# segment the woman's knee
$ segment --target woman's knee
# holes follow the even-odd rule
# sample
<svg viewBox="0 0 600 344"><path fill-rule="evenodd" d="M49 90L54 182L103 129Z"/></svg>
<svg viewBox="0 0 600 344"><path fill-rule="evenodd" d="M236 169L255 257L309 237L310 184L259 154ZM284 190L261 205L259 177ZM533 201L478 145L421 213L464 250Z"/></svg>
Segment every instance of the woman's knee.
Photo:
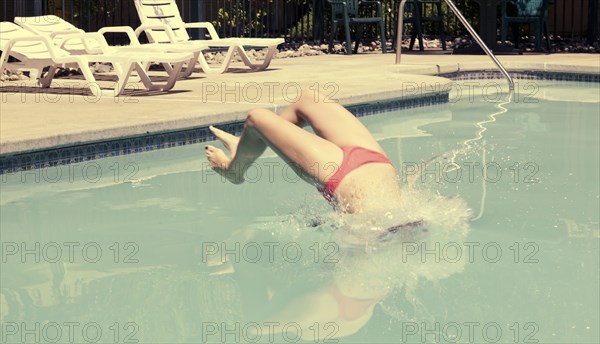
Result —
<svg viewBox="0 0 600 344"><path fill-rule="evenodd" d="M319 102L319 100L323 98L322 96L317 89L312 88L308 87L304 87L300 96L297 102L295 103L300 104L313 104Z"/></svg>
<svg viewBox="0 0 600 344"><path fill-rule="evenodd" d="M258 109L253 109L248 112L245 122L246 126L252 127L256 127L257 125L258 124L266 119L270 116L277 115L272 112L268 110L264 109L256 108Z"/></svg>

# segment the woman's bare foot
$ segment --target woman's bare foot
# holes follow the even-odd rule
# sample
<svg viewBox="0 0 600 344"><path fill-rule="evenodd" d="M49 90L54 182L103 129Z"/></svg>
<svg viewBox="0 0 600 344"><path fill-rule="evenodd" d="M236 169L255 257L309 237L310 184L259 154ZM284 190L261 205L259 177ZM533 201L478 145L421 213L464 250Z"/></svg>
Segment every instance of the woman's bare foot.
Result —
<svg viewBox="0 0 600 344"><path fill-rule="evenodd" d="M231 182L237 184L241 183L244 181L242 172L231 168L231 162L235 156L239 142L239 138L233 135L212 126L208 127L214 135L221 141L230 154L229 158L224 151L211 145L207 145L205 148L205 153L210 165L213 169Z"/></svg>
<svg viewBox="0 0 600 344"><path fill-rule="evenodd" d="M226 155L224 151L211 145L207 145L205 148L205 153L210 166L214 169L228 170L231 162L231 159Z"/></svg>
<svg viewBox="0 0 600 344"><path fill-rule="evenodd" d="M213 126L209 126L209 130L215 135L218 140L222 142L225 147L230 153L231 157L229 158L233 159L235 155L240 138L233 135L217 128Z"/></svg>

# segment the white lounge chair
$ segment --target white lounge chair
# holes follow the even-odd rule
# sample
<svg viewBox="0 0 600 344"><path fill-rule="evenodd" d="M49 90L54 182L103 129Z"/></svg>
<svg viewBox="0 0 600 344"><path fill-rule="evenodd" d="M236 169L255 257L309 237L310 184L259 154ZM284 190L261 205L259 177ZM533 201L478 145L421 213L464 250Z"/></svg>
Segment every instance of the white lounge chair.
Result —
<svg viewBox="0 0 600 344"><path fill-rule="evenodd" d="M174 0L134 0L137 11L141 21L142 25L135 30L138 37L141 32L145 32L150 42L157 43L170 43L167 51L172 51L170 46L174 43L183 44L207 44L213 47L230 48L223 63L225 70L231 61L234 52L237 51L245 65L254 71L262 70L268 67L272 58L277 51L277 45L284 43L284 38L220 38L212 24L208 22L185 23L182 19L176 1ZM256 62L251 60L243 47L269 48L263 62ZM210 37L210 40L191 40L186 29L198 28L206 29Z"/></svg>
<svg viewBox="0 0 600 344"><path fill-rule="evenodd" d="M43 15L45 16L17 17L14 18L15 23L31 32L41 35L48 35L56 45L72 53L82 53L86 54L98 53L102 53L100 44L93 39L88 39L85 45L81 40L68 40L67 36L75 34L82 34L86 32L78 28L61 18L54 15ZM110 32L122 32L127 34L130 38L132 46L140 45L132 29L127 27L112 27ZM130 34L127 29L131 32Z"/></svg>
<svg viewBox="0 0 600 344"><path fill-rule="evenodd" d="M97 32L103 35L107 33L123 33L127 35L131 44L124 46L111 46L115 53L122 52L158 52L191 53L194 55L187 64L187 66L181 73L181 77L189 77L192 73L195 65L199 61L201 69L207 73L223 73L227 68L232 56L235 51L235 47L230 47L228 57L222 65L210 66L202 54L204 50L209 49L209 45L203 42L199 42L193 45L176 43L170 44L168 50L164 44L154 43L140 44L138 37L142 30L139 31L137 35L131 27L125 26L118 26L114 27L106 27L102 28ZM50 36L57 45L73 53L97 53L100 51L98 45L88 40L86 46L80 41L74 42L70 40L65 41L68 35L76 33L84 33L84 31L76 27L72 24L59 17L52 15L45 15L43 16L21 17L15 17L15 22L28 30L40 34L44 34ZM173 31L167 27L168 35L174 37ZM166 70L170 70L169 64L163 64ZM144 68L149 68L147 63Z"/></svg>
<svg viewBox="0 0 600 344"><path fill-rule="evenodd" d="M106 43L104 37L98 33L73 34L68 36L70 40L76 40L90 49L96 49L91 47L90 41L103 52L95 54L71 54L65 50L55 46L49 37L32 33L11 22L0 22L0 49L3 53L0 57L0 68L33 70L37 71L40 85L44 88L50 87L51 82L58 67L75 67L80 68L93 94L100 95L101 90L89 66L91 62L110 63L115 67L118 79L115 89L115 96L122 93L134 69L146 88L150 90L168 90L173 87L184 63L188 62L193 56L189 53L163 53L143 54L136 52L115 54ZM149 61L155 61L172 64L172 70L168 72L169 76L165 84L161 85L156 84L151 81L143 65ZM47 74L43 78L41 72L45 67L49 67ZM8 63L11 56L21 61Z"/></svg>

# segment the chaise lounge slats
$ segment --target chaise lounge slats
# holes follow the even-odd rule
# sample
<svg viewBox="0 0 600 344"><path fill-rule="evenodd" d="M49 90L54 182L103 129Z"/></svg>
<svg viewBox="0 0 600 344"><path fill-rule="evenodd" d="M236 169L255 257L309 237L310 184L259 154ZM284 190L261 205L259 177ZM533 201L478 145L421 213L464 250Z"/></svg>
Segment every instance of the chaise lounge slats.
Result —
<svg viewBox="0 0 600 344"><path fill-rule="evenodd" d="M132 73L135 70L146 88L150 90L168 90L173 87L184 63L189 61L192 57L192 53L155 53L151 54L131 53L114 53L107 44L103 36L98 33L80 33L68 35L68 39L77 40L82 43L92 41L103 51L97 54L72 54L56 46L48 35L40 35L27 30L9 22L0 22L0 49L3 53L0 57L0 70L16 66L20 69L27 69L36 71L41 86L45 88L50 87L51 82L58 67L65 66L75 66L81 70L92 93L96 95L101 94L101 90L89 66L91 62L109 63L114 66L118 78L114 93L118 95L123 92ZM171 68L167 70L169 77L164 85L156 85L149 78L144 67L149 61L157 61L168 64ZM11 56L19 60L19 63L8 62ZM42 77L42 71L45 67L49 68L46 76Z"/></svg>

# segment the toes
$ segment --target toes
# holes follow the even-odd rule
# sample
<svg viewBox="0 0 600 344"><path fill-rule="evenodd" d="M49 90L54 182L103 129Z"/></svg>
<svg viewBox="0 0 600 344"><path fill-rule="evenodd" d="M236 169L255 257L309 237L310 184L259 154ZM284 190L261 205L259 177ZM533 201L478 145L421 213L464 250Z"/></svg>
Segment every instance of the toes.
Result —
<svg viewBox="0 0 600 344"><path fill-rule="evenodd" d="M205 153L208 158L210 158L214 156L220 149L217 148L213 146L209 145L207 146L205 146Z"/></svg>

